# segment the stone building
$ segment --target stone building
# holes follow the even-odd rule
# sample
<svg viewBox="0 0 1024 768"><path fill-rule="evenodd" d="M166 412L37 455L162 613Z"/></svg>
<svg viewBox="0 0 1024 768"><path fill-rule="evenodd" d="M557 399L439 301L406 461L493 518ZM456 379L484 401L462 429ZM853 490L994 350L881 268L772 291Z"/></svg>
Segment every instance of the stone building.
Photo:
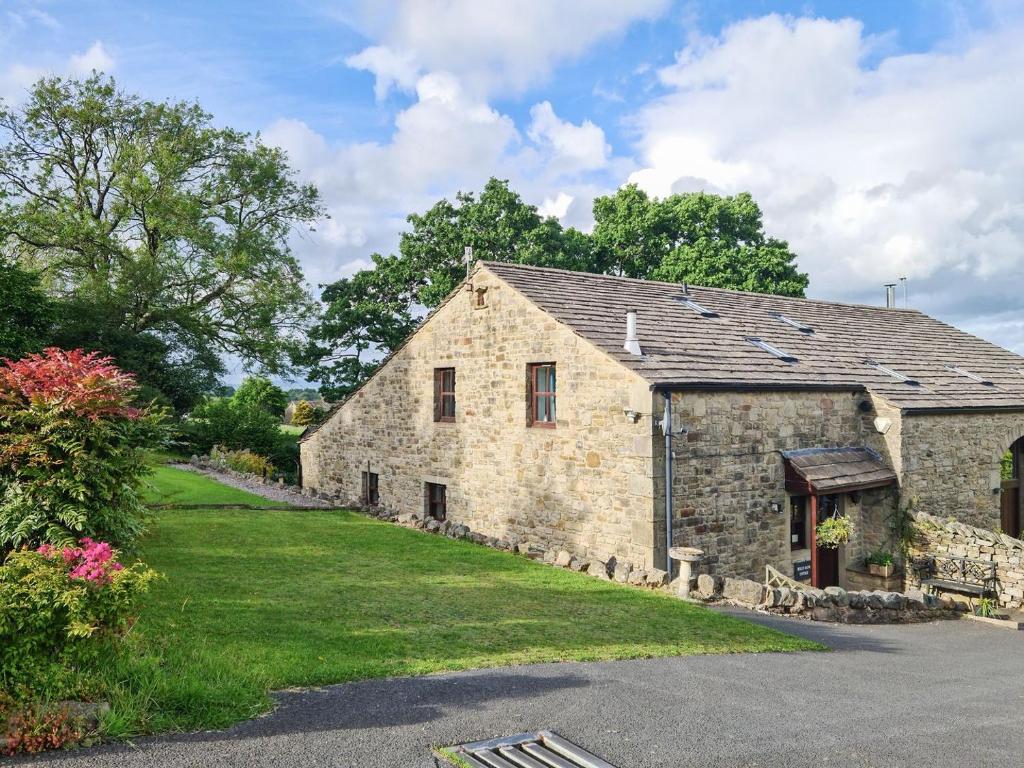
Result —
<svg viewBox="0 0 1024 768"><path fill-rule="evenodd" d="M765 564L818 585L845 584L869 551L889 547L888 519L912 500L921 511L1019 535L1022 511L1016 468L1024 434L1024 359L916 311L798 299L481 261L466 280L321 427L307 431L301 442L303 486L349 501L459 521L484 534L648 568L665 564L666 508L670 508L672 544L698 547L708 553L704 568L721 575L762 576ZM839 515L852 520L855 534L836 551L816 547L814 521ZM671 493L666 497L665 414L672 432Z"/></svg>

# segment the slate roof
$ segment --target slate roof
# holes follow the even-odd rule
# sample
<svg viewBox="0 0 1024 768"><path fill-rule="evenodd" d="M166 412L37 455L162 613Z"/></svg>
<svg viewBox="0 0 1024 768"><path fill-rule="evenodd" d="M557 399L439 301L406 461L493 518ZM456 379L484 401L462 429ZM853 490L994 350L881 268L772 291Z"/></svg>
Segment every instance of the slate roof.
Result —
<svg viewBox="0 0 1024 768"><path fill-rule="evenodd" d="M876 452L866 447L849 447L845 448L816 448L782 452L783 456L788 465L797 475L805 480L818 492L825 493L879 487L895 483L897 479L896 473L888 467Z"/></svg>
<svg viewBox="0 0 1024 768"><path fill-rule="evenodd" d="M995 408L1024 409L1024 358L915 310L899 309L792 298L688 285L688 297L718 316L706 318L680 300L685 298L682 285L485 261L483 266L561 322L649 381L655 388L706 389L869 389L901 408L911 410ZM638 336L644 356L636 357L623 350L626 311L638 313ZM793 363L782 361L747 340L756 337L797 358ZM903 374L919 384L907 383L865 363L870 360ZM777 313L811 328L806 333L778 318ZM979 383L951 366L991 382Z"/></svg>

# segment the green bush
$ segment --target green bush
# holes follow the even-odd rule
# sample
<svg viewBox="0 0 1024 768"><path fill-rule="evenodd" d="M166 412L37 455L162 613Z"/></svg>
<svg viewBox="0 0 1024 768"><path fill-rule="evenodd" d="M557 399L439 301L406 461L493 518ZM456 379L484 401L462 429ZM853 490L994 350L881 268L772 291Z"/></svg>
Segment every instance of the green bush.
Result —
<svg viewBox="0 0 1024 768"><path fill-rule="evenodd" d="M262 377L248 377L241 384L232 396L232 401L239 405L257 407L280 419L285 413L288 403L288 396L283 390L272 383L269 379Z"/></svg>
<svg viewBox="0 0 1024 768"><path fill-rule="evenodd" d="M274 465L266 458L247 450L235 451L226 450L217 445L210 451L210 459L215 463L235 471L267 477L273 476L275 469Z"/></svg>
<svg viewBox="0 0 1024 768"><path fill-rule="evenodd" d="M298 447L294 437L281 432L279 420L258 406L238 402L232 399L216 398L208 401L193 411L183 428L183 437L190 452L201 455L210 454L215 445L230 451L247 451L265 458L287 478L294 477L298 456Z"/></svg>
<svg viewBox="0 0 1024 768"><path fill-rule="evenodd" d="M84 535L127 547L141 531L146 511L139 494L140 479L150 471L144 450L162 446L167 438L163 412L155 408L136 408L133 400L137 390L134 378L115 367L109 359L77 350L67 352L52 348L43 353L0 364L0 557L18 547L72 543Z"/></svg>
<svg viewBox="0 0 1024 768"><path fill-rule="evenodd" d="M316 417L316 410L310 402L306 400L299 400L294 407L291 420L292 424L298 426L307 426L313 423Z"/></svg>
<svg viewBox="0 0 1024 768"><path fill-rule="evenodd" d="M104 544L83 538L82 547L56 549L48 546L35 551L23 550L11 553L0 567L0 689L17 698L64 698L76 695L82 683L81 670L96 667L99 656L104 649L117 644L134 621L140 599L157 575L139 562L126 568L116 561L116 552Z"/></svg>

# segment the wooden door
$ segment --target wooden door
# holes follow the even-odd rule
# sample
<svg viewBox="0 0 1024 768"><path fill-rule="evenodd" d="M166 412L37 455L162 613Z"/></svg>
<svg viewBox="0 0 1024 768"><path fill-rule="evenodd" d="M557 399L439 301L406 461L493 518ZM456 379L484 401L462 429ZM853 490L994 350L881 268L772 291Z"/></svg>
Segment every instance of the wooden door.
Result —
<svg viewBox="0 0 1024 768"><path fill-rule="evenodd" d="M812 581L814 587L821 588L840 585L839 572L839 550L818 546L815 541L816 555L813 562L814 570ZM815 507L815 526L836 514L841 514L839 497L834 495L817 496Z"/></svg>
<svg viewBox="0 0 1024 768"><path fill-rule="evenodd" d="M1010 449L1012 457L1012 477L1001 482L1001 527L1003 532L1015 538L1020 538L1022 523L1021 474L1022 458L1024 458L1024 438L1016 441Z"/></svg>

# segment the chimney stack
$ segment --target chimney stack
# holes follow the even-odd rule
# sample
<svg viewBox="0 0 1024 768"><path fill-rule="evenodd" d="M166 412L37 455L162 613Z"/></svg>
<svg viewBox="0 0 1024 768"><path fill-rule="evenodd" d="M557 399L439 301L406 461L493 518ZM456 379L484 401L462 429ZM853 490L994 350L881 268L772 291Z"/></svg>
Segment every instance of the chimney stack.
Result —
<svg viewBox="0 0 1024 768"><path fill-rule="evenodd" d="M633 355L640 356L643 354L637 336L637 314L635 310L628 310L626 318L626 338L623 346L626 351Z"/></svg>
<svg viewBox="0 0 1024 768"><path fill-rule="evenodd" d="M891 309L895 307L896 303L896 283L891 283L889 284L885 284L886 292L886 307Z"/></svg>

